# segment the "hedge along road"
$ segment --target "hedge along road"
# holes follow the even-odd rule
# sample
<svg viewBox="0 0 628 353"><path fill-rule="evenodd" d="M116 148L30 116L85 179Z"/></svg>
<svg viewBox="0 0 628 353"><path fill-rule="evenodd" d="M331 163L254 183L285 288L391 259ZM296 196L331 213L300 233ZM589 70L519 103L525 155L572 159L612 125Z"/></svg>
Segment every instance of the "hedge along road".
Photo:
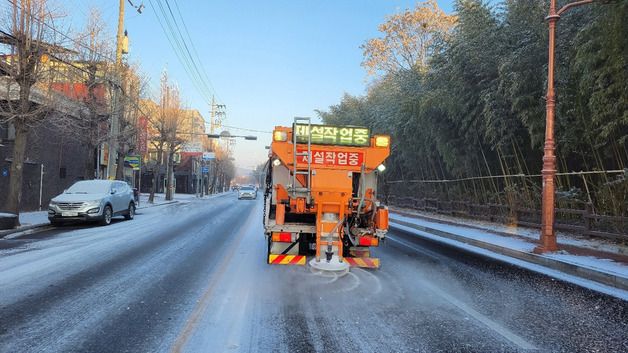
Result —
<svg viewBox="0 0 628 353"><path fill-rule="evenodd" d="M345 277L315 275L306 267L265 265L265 243L261 223L262 201L237 200L234 194L224 197L146 209L132 221L120 221L108 227L67 228L13 239L21 245L0 251L0 352L332 352L591 352L623 352L628 345L625 302L502 263L482 258L395 231L381 248L372 251L383 261L381 270L354 269Z"/></svg>

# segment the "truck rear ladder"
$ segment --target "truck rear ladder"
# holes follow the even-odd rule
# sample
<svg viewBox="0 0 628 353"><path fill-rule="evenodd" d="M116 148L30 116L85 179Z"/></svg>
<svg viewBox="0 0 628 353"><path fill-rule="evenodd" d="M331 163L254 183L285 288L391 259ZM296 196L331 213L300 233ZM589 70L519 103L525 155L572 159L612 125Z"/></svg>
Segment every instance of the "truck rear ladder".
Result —
<svg viewBox="0 0 628 353"><path fill-rule="evenodd" d="M294 156L291 170L292 178L292 183L290 188L291 196L294 197L305 192L308 204L310 200L311 186L311 160L312 156L311 149L311 119L308 117L294 117L293 132L292 137L293 141L293 156ZM298 141L297 140L297 124L307 125L306 135L307 137L307 151L299 152L297 148ZM306 157L307 165L307 170L300 170L297 168L299 157ZM305 184L301 187L297 187L298 175L305 175Z"/></svg>

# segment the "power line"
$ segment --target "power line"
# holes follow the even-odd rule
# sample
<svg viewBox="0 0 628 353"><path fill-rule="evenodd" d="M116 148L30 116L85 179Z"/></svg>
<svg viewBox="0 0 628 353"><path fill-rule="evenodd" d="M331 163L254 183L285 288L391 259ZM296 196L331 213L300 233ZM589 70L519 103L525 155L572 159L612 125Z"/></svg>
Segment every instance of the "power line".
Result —
<svg viewBox="0 0 628 353"><path fill-rule="evenodd" d="M109 57L102 53L94 50L85 44L76 39L71 37L55 28L55 27L51 25L47 22L42 20L37 17L33 16L33 20L46 27L47 27L55 33L70 41L78 46L83 48L100 57L107 59L106 61L116 62L113 57ZM24 11L23 7L14 0L6 0L11 4L17 6L20 10Z"/></svg>
<svg viewBox="0 0 628 353"><path fill-rule="evenodd" d="M190 35L177 3L175 2L175 7L190 44L187 43L181 32L180 26L168 1L166 0L167 13L160 0L156 0L163 18L163 22L151 0L149 0L151 6L160 26L173 50L193 84L206 101L210 101L212 94L216 95L219 101L221 100L213 86L205 70L199 68L200 59ZM78 47L86 50L98 60L103 61L115 62L114 58L97 51L80 41L60 31L47 22L36 17L32 17L35 21L51 30L55 34L71 42ZM57 60L73 66L77 69L87 72L83 69L67 61L55 56ZM7 0L10 4L14 5L23 10L23 7L14 0ZM196 55L196 61L190 51L190 46Z"/></svg>
<svg viewBox="0 0 628 353"><path fill-rule="evenodd" d="M455 179L444 179L422 180L399 180L387 181L386 184L411 183L445 183L465 181L474 180L491 179L512 178L520 178L541 177L543 174L533 174L529 175L523 174L508 174L506 175L482 176L470 177ZM621 170L592 171L568 172L556 173L557 176L576 175L604 174L620 174L627 173L628 168Z"/></svg>
<svg viewBox="0 0 628 353"><path fill-rule="evenodd" d="M206 100L210 100L212 94L218 96L205 71L199 68L200 59L192 41L178 6L175 2L177 12L179 16L180 20L178 20L173 11L169 1L165 0L165 8L160 0L156 0L157 7L154 5L152 0L150 0L150 4L165 35L171 47L175 52L176 56L184 67L186 73L196 88ZM181 27L186 31L187 38L182 34ZM163 21L157 12L158 7ZM196 55L196 60L192 53L193 51Z"/></svg>
<svg viewBox="0 0 628 353"><path fill-rule="evenodd" d="M115 59L91 48L87 45L76 39L60 31L46 21L33 16L33 20L46 27L51 30L54 34L57 34L73 43L77 46L86 50L102 61L109 62L115 62ZM195 69L190 62L190 60L193 60L189 50L182 36L180 31L178 31L180 38L176 37L173 29L171 35L173 40L177 41L177 46L183 49L179 40L183 41L188 57L182 57L186 60L185 64L175 49L175 53L184 66L189 77L193 78L197 76L192 74L190 69ZM70 61L64 59L52 53L46 53L52 58L59 62L63 63L70 67L90 75L94 74ZM193 82L197 88L204 93L205 99L209 100L211 95L206 83L203 91L203 81L197 81ZM151 5L159 23L171 46L174 50L174 47L166 29L163 25L151 1ZM172 25L166 16L166 12L160 2L156 0L161 8L164 19L172 30ZM120 85L110 79L101 77L102 80L119 88ZM150 119L149 115L144 113L141 108L133 102L130 103L143 115ZM18 7L20 10L24 11L23 7L14 0L6 0L11 4ZM57 71L57 74L62 74L67 80L73 80L69 72L63 74ZM15 39L13 35L0 29L0 32L9 37ZM123 97L127 98L131 97L122 90ZM201 74L199 69L195 68L199 78ZM174 21L174 15L170 9L171 15ZM188 31L188 38L191 38ZM206 77L208 75L203 71ZM179 11L180 18L182 18ZM195 50L193 46L191 47Z"/></svg>
<svg viewBox="0 0 628 353"><path fill-rule="evenodd" d="M169 21L165 14L163 7L159 1L156 1L164 18L162 23L162 20L159 16L155 6L151 0L149 3L165 36L178 59L186 72L192 83L201 94L206 100L210 99L208 93L201 88L198 81L196 80L196 76L191 74L190 69L191 71L190 64L187 58L182 57L182 48L180 43L178 39L174 34L172 30L172 26ZM167 24L164 27L164 21ZM167 25L170 31L166 29Z"/></svg>
<svg viewBox="0 0 628 353"><path fill-rule="evenodd" d="M174 1L175 7L183 25L185 32L187 35L188 40L190 41L191 45L193 51L196 56L198 62L200 62L200 56L197 51L193 41L189 33L186 23L181 14L177 1ZM206 71L205 71L203 66L201 64L201 70L210 86L218 99L219 102L223 102L221 98L218 94L214 88L210 78L208 76Z"/></svg>

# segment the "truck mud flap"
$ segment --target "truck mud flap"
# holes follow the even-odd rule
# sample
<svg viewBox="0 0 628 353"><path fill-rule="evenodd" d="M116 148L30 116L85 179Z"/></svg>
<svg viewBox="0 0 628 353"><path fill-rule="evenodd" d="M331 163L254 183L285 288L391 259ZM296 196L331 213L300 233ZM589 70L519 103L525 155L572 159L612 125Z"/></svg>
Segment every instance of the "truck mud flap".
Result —
<svg viewBox="0 0 628 353"><path fill-rule="evenodd" d="M270 254L268 260L268 264L287 265L306 265L306 256L299 255L275 254Z"/></svg>
<svg viewBox="0 0 628 353"><path fill-rule="evenodd" d="M347 262L351 267L370 268L379 268L380 266L380 262L378 258L373 258L365 257L361 258L357 257L344 257L343 260Z"/></svg>

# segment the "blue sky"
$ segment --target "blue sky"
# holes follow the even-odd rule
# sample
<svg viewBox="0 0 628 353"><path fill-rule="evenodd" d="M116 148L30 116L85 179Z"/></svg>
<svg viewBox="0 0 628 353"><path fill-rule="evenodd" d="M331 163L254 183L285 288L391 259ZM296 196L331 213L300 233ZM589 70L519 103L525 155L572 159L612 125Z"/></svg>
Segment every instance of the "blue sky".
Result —
<svg viewBox="0 0 628 353"><path fill-rule="evenodd" d="M365 71L360 65L362 58L360 46L368 39L378 36L377 26L385 20L385 16L413 6L417 2L406 0L210 0L199 1L169 0L171 4L176 1L187 26L203 66L221 103L227 105L227 125L269 132L276 125L289 125L295 115L315 117L314 109L324 109L338 102L344 92L356 95L363 93L368 79ZM161 71L166 68L171 78L178 83L185 103L191 108L197 109L209 120L209 105L194 87L167 40L151 6L162 0L132 0L134 4L145 3L143 14L137 14L127 3L126 24L130 39L129 61L140 63L141 71L151 77L151 86L154 90L158 85ZM62 0L60 4L67 14L74 30L79 30L91 7L99 7L114 41L117 22L118 0ZM269 144L270 134L257 134L258 141L238 140L234 151L237 166L249 169L265 161L266 153L264 146ZM439 5L447 12L451 12L453 0L439 0ZM250 134L249 132L230 129L232 134Z"/></svg>

